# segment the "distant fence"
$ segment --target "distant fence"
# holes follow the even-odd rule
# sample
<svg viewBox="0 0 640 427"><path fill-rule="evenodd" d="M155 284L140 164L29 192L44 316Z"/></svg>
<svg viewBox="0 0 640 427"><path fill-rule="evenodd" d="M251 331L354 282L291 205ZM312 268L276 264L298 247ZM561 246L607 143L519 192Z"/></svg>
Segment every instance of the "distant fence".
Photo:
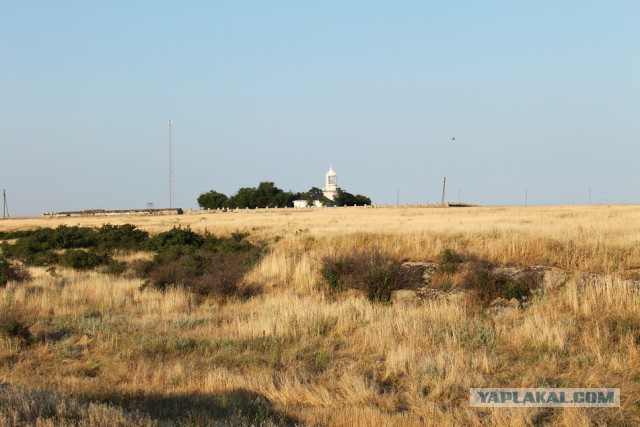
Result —
<svg viewBox="0 0 640 427"><path fill-rule="evenodd" d="M49 213L45 213L42 215L46 218L77 217L108 216L149 216L172 215L180 215L184 213L182 209L178 208L172 208L168 209L152 209L130 210L103 210L99 209L91 210Z"/></svg>
<svg viewBox="0 0 640 427"><path fill-rule="evenodd" d="M336 206L329 207L325 206L319 207L312 206L306 207L288 207L244 208L223 208L213 209L189 210L184 213L189 214L200 214L220 212L229 212L233 213L244 212L281 212L285 211L294 212L332 210L345 209L382 209L405 208L416 208L467 207L475 207L475 205L460 203L448 203L444 205L438 204L417 204L378 204L358 206L357 205L336 207Z"/></svg>

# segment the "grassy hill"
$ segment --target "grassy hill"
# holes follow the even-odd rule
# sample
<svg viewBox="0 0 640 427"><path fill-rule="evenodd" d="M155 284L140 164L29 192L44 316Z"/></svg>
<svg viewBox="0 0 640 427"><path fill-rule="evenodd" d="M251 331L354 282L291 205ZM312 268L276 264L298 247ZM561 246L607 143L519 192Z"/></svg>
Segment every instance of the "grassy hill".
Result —
<svg viewBox="0 0 640 427"><path fill-rule="evenodd" d="M154 236L178 226L228 239L236 232L261 250L260 258L248 265L241 285L250 285L253 292L227 296L198 293L190 286L147 287L135 266L157 256L149 249L118 249L109 256L127 267L118 276L100 269L79 270L68 267L30 266L31 282L10 282L0 290L0 385L0 424L85 425L246 425L480 425L591 424L634 425L640 421L640 206L587 206L581 207L460 208L456 209L398 208L345 208L298 212L288 210L131 218L14 219L0 221L0 233L64 225L94 227L132 223ZM433 282L440 296L396 303L375 301L358 289L332 289L322 268L356 254L376 253L390 261L442 262L442 253L457 253L462 261L456 271L443 269ZM611 409L574 408L482 409L468 407L470 387L620 387L622 407ZM478 285L469 285L479 261L494 268L524 269L543 265L566 273L562 282L541 282L515 306L497 307L478 298ZM357 273L383 282L388 277L368 273L376 265L365 264Z"/></svg>

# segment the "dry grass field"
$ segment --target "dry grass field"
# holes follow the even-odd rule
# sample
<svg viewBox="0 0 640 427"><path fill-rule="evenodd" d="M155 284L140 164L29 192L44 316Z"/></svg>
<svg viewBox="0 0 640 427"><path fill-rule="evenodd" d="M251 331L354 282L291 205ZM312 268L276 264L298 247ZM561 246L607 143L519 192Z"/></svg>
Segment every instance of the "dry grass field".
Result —
<svg viewBox="0 0 640 427"><path fill-rule="evenodd" d="M126 274L120 277L61 269L54 274L41 267L31 268L33 281L0 287L0 317L21 319L28 326L34 342L23 344L19 338L0 335L0 425L335 425L339 426L496 425L640 425L640 229L640 206L579 206L574 207L416 208L344 208L313 211L221 212L162 217L15 219L0 221L0 231L21 230L65 224L89 226L132 223L154 234L177 225L224 236L237 230L250 233L249 240L266 243L266 253L245 278L260 287L261 293L248 299L197 299L185 289L141 290L142 281ZM484 311L467 292L408 304L380 304L354 291L329 294L320 273L322 259L372 249L402 260L435 261L446 248L502 266L546 265L567 271L564 283L543 286L524 308ZM621 408L561 408L481 409L469 407L470 387L620 387ZM149 256L143 253L121 253L119 258L129 260Z"/></svg>

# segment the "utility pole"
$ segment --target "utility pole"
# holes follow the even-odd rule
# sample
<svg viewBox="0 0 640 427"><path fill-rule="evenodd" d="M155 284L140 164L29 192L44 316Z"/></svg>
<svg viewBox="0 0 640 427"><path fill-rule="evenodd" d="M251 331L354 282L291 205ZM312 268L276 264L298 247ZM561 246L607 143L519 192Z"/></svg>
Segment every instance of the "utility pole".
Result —
<svg viewBox="0 0 640 427"><path fill-rule="evenodd" d="M169 141L169 200L169 208L173 208L174 202L174 183L173 160L173 148L172 131L173 121L168 119Z"/></svg>
<svg viewBox="0 0 640 427"><path fill-rule="evenodd" d="M458 196L458 202L460 205L461 201L461 192L459 187Z"/></svg>
<svg viewBox="0 0 640 427"><path fill-rule="evenodd" d="M445 205L445 199L446 181L446 177L444 177L443 182L442 197L441 206L444 207Z"/></svg>
<svg viewBox="0 0 640 427"><path fill-rule="evenodd" d="M592 203L592 190L590 185L589 187L589 205L593 204Z"/></svg>
<svg viewBox="0 0 640 427"><path fill-rule="evenodd" d="M400 191L398 188L396 196L396 205L399 206L399 197Z"/></svg>
<svg viewBox="0 0 640 427"><path fill-rule="evenodd" d="M529 206L528 205L528 188L525 188L525 207Z"/></svg>
<svg viewBox="0 0 640 427"><path fill-rule="evenodd" d="M6 194L6 190L3 190L3 219L9 218L9 212Z"/></svg>

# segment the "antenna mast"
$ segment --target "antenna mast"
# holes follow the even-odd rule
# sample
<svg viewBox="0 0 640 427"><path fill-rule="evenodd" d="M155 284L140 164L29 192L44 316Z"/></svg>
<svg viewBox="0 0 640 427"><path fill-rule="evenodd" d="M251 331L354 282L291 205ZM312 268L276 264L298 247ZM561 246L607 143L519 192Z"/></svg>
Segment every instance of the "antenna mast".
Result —
<svg viewBox="0 0 640 427"><path fill-rule="evenodd" d="M441 206L444 207L445 205L445 197L446 181L446 177L444 177L443 182L442 197Z"/></svg>
<svg viewBox="0 0 640 427"><path fill-rule="evenodd" d="M173 209L174 201L174 183L173 160L173 145L172 130L173 122L170 118L168 121L169 139L169 200L169 207Z"/></svg>
<svg viewBox="0 0 640 427"><path fill-rule="evenodd" d="M6 192L7 191L3 190L3 219L9 218L9 212L6 194Z"/></svg>

